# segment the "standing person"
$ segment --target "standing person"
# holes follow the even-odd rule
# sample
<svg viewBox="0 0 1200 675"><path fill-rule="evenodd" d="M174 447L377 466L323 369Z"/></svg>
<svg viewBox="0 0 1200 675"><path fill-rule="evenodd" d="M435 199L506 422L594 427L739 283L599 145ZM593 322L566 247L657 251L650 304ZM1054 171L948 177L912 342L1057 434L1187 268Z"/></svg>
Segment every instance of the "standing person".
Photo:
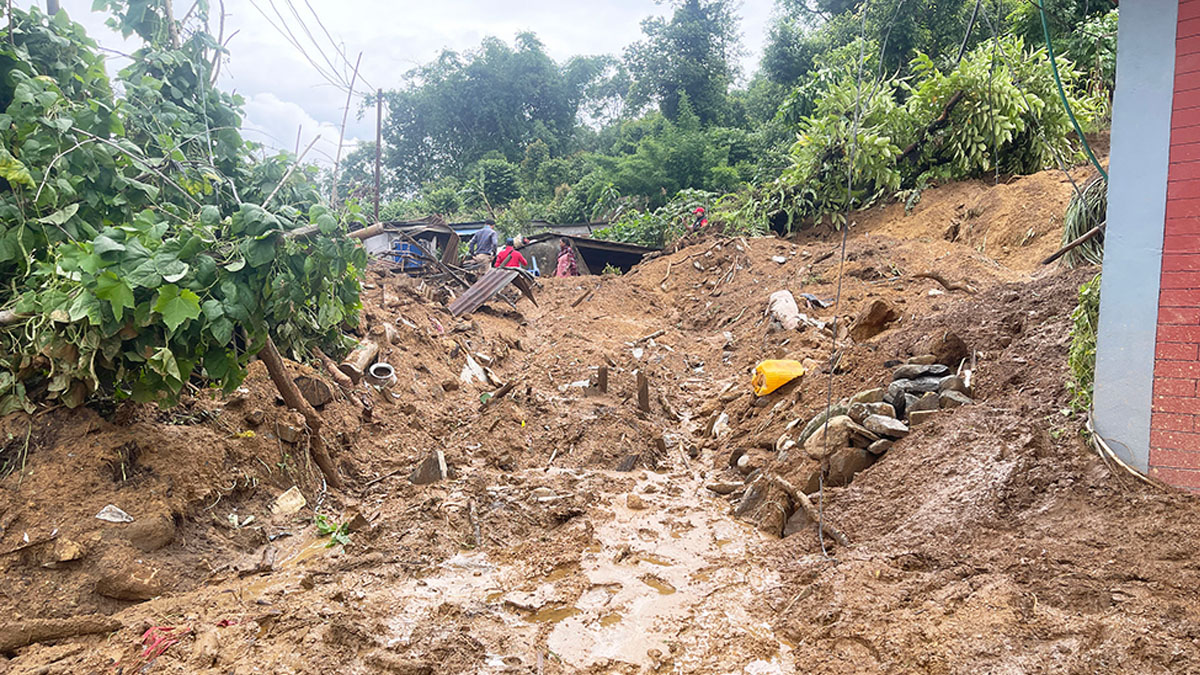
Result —
<svg viewBox="0 0 1200 675"><path fill-rule="evenodd" d="M496 257L495 267L525 267L528 263L524 256L514 247L513 239L507 239L505 246Z"/></svg>
<svg viewBox="0 0 1200 675"><path fill-rule="evenodd" d="M579 275L575 253L570 243L565 237L560 240L560 249L557 256L556 277L570 277Z"/></svg>
<svg viewBox="0 0 1200 675"><path fill-rule="evenodd" d="M488 265L496 254L499 239L494 227L494 221L488 218L484 223L483 227L474 234L469 243L469 254L475 262L483 266Z"/></svg>

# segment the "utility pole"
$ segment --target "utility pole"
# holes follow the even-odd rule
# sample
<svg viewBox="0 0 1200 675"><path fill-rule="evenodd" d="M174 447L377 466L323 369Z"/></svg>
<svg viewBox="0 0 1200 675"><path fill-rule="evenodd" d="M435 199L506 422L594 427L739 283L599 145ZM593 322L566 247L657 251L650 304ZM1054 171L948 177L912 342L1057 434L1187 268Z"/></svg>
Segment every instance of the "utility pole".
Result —
<svg viewBox="0 0 1200 675"><path fill-rule="evenodd" d="M60 9L60 4L59 0L47 0L47 15L53 16L57 14Z"/></svg>
<svg viewBox="0 0 1200 675"><path fill-rule="evenodd" d="M375 185L374 208L374 222L378 223L380 220L380 181L381 159L381 129L382 107L382 89L377 89L377 125L375 163L374 176Z"/></svg>

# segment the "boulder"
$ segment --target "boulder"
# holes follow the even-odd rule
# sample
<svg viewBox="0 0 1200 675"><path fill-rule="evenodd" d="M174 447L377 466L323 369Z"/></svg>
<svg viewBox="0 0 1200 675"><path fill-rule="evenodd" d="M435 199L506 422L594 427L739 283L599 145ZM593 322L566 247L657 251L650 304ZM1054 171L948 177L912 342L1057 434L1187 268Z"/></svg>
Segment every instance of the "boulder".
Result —
<svg viewBox="0 0 1200 675"><path fill-rule="evenodd" d="M958 336L950 331L941 334L928 337L918 345L918 351L931 354L935 357L936 362L955 368L964 360L969 358L971 353L967 344Z"/></svg>
<svg viewBox="0 0 1200 675"><path fill-rule="evenodd" d="M949 409L972 404L973 400L966 395L958 391L952 390L947 390L940 393L940 407L943 409Z"/></svg>
<svg viewBox="0 0 1200 675"><path fill-rule="evenodd" d="M940 364L910 364L912 363L898 367L893 374L893 380L914 380L926 376L943 376L948 375L951 371L947 366Z"/></svg>
<svg viewBox="0 0 1200 675"><path fill-rule="evenodd" d="M889 385L883 400L892 406L897 417L903 417L906 411L906 395L905 386L909 381L896 381Z"/></svg>
<svg viewBox="0 0 1200 675"><path fill-rule="evenodd" d="M797 509L786 522L784 528L782 536L787 537L794 534L808 530L813 527L813 522L804 509Z"/></svg>
<svg viewBox="0 0 1200 675"><path fill-rule="evenodd" d="M881 415L871 415L864 420L864 427L876 434L883 437L895 439L902 438L909 434L909 427L899 420Z"/></svg>
<svg viewBox="0 0 1200 675"><path fill-rule="evenodd" d="M863 448L844 448L831 455L829 462L829 471L826 481L827 485L837 487L848 485L857 473L872 465L877 457Z"/></svg>
<svg viewBox="0 0 1200 675"><path fill-rule="evenodd" d="M99 595L115 599L138 602L145 601L162 594L164 588L162 582L158 579L159 569L148 566L137 564L131 564L101 577L96 583L95 590Z"/></svg>
<svg viewBox="0 0 1200 675"><path fill-rule="evenodd" d="M909 380L899 380L905 383L904 388L906 393L919 393L934 392L938 391L941 382L941 378L937 376L924 376Z"/></svg>
<svg viewBox="0 0 1200 675"><path fill-rule="evenodd" d="M868 452L877 456L884 454L892 448L894 441L887 439L882 439L877 441L867 448Z"/></svg>
<svg viewBox="0 0 1200 675"><path fill-rule="evenodd" d="M878 403L884 400L885 389L881 388L876 388L857 393L849 399L851 404L860 403Z"/></svg>
<svg viewBox="0 0 1200 675"><path fill-rule="evenodd" d="M875 414L895 417L895 410L892 405L885 403L852 403L849 408L848 415L856 423L861 424L866 417Z"/></svg>
<svg viewBox="0 0 1200 675"><path fill-rule="evenodd" d="M862 310L849 331L851 337L857 342L862 342L882 332L888 324L900 318L893 308L881 299L875 299Z"/></svg>
<svg viewBox="0 0 1200 675"><path fill-rule="evenodd" d="M797 443L805 443L811 436L826 420L827 410L820 410L806 425L797 439ZM828 416L833 417L841 415L845 415L848 411L848 407L840 404L834 404L828 411Z"/></svg>
<svg viewBox="0 0 1200 675"><path fill-rule="evenodd" d="M124 528L123 533L130 543L143 552L151 552L162 548L170 544L176 534L176 523L169 515L161 514L148 518L142 518Z"/></svg>
<svg viewBox="0 0 1200 675"><path fill-rule="evenodd" d="M905 407L909 416L914 412L932 410L937 410L941 408L940 398L938 394L934 392L927 392L913 401L909 401Z"/></svg>
<svg viewBox="0 0 1200 675"><path fill-rule="evenodd" d="M805 443L805 451L811 459L819 460L824 458L828 453L847 446L863 443L868 445L879 437L862 426L856 423L847 415L840 415L830 419L828 423L820 426L809 437ZM828 436L826 439L826 426L828 430Z"/></svg>

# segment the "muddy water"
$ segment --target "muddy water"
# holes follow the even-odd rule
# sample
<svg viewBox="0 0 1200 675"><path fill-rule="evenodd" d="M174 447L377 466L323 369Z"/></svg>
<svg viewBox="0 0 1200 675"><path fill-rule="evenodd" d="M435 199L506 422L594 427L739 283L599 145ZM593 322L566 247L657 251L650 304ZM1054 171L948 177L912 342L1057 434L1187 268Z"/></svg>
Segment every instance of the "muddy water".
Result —
<svg viewBox="0 0 1200 675"><path fill-rule="evenodd" d="M547 571L522 560L495 560L485 552L464 552L444 562L432 573L366 591L365 603L377 608L390 608L384 644L390 648L408 648L418 625L433 620L447 603L473 615L471 634L488 652L482 672L502 672L518 659L529 666L540 652L559 661L568 671L617 662L652 668L671 661L676 672L689 672L740 663L747 673L794 673L789 648L745 611L752 598L779 585L778 575L756 564L753 551L761 540L758 532L727 516L728 504L706 497L698 479L681 470L671 474L644 473L635 489L649 507L641 511L626 508L624 494L589 509L588 520L594 525L592 540L581 545L578 560ZM591 477L605 482L618 476L596 471Z"/></svg>

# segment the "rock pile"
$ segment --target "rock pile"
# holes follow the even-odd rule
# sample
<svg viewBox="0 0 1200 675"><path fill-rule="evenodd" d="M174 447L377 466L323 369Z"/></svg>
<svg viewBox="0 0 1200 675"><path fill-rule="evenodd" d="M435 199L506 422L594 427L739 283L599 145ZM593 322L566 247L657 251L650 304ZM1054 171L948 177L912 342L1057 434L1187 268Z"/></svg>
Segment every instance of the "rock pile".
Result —
<svg viewBox="0 0 1200 675"><path fill-rule="evenodd" d="M775 459L772 466L754 466L742 448L734 450L729 462L747 475L744 489L734 489L728 484L713 485L710 489L735 501L735 514L758 525L761 529L785 536L810 524L803 510L798 510L786 490L780 490L770 474L788 475L795 483L795 491L812 495L821 486L840 487L848 485L858 473L868 468L893 448L894 444L909 435L911 427L922 423L945 410L971 404L970 372L962 377L931 355L911 359L894 369L888 386L862 391L820 412L801 428L799 419L792 422L774 443Z"/></svg>

